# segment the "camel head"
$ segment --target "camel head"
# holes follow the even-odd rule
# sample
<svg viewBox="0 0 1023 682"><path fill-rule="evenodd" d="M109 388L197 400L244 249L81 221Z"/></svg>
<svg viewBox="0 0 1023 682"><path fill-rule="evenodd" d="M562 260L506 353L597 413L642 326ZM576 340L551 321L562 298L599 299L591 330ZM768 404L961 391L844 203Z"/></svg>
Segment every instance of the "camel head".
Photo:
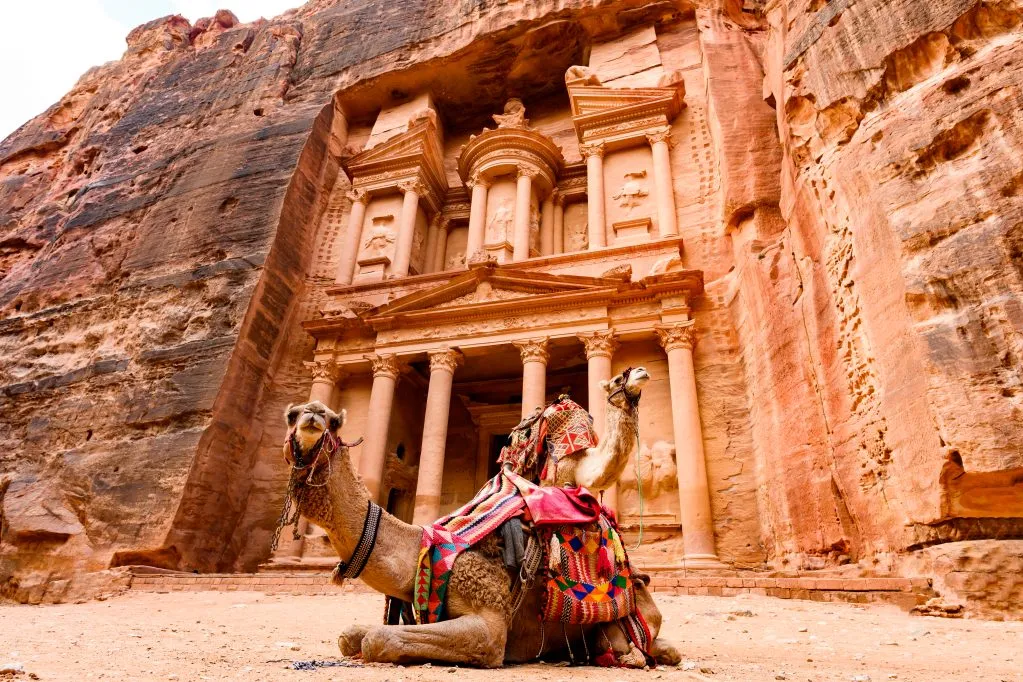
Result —
<svg viewBox="0 0 1023 682"><path fill-rule="evenodd" d="M651 379L644 367L630 367L607 382L600 383L608 395L608 402L612 405L624 409L628 406L634 407L638 404L643 386Z"/></svg>
<svg viewBox="0 0 1023 682"><path fill-rule="evenodd" d="M339 449L340 442L340 431L345 422L346 414L345 410L341 410L340 414L334 412L319 401L313 401L308 403L288 406L285 415L289 431L283 450L285 459L289 465L296 469L296 475L301 475L304 469L303 478L308 478L321 463Z"/></svg>

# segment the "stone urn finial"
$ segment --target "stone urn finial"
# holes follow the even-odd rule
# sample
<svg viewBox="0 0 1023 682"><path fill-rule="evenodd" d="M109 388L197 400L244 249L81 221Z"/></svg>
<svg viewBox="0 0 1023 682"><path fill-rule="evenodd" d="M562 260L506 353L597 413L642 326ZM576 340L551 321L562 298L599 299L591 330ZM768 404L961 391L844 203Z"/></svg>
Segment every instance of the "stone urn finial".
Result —
<svg viewBox="0 0 1023 682"><path fill-rule="evenodd" d="M498 128L524 128L528 127L529 121L525 117L525 107L520 98L510 98L504 105L504 113L499 115L493 115L494 121L498 124Z"/></svg>

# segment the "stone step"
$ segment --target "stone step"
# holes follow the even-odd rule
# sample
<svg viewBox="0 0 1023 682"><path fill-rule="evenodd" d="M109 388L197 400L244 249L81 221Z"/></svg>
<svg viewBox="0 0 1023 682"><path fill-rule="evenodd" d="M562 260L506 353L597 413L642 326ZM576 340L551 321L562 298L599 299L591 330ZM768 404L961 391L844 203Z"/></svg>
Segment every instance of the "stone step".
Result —
<svg viewBox="0 0 1023 682"><path fill-rule="evenodd" d="M703 573L664 570L650 572L650 591L666 594L734 597L743 594L809 600L859 603L878 602L891 603L907 609L924 602L935 595L928 579L895 577L765 577L753 575L718 575ZM330 572L306 565L306 570L288 572L277 570L243 574L209 574L132 572L131 590L155 592L188 591L258 591L270 594L285 593L289 594L334 595L371 590L359 581L347 581L342 589L330 583Z"/></svg>

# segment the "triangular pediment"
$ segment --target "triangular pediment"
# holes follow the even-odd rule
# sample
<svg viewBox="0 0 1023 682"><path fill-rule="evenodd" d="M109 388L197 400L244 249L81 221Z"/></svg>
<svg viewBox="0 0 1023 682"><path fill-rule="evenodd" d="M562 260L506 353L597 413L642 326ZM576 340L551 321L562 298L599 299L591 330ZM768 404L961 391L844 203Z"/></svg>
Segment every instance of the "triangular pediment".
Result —
<svg viewBox="0 0 1023 682"><path fill-rule="evenodd" d="M502 309L537 301L537 297L583 295L600 292L612 292L623 285L624 280L617 278L568 276L522 270L489 263L474 266L469 270L440 285L402 297L366 312L363 317L370 325L401 317L433 313L442 314L474 309L483 314L499 314Z"/></svg>

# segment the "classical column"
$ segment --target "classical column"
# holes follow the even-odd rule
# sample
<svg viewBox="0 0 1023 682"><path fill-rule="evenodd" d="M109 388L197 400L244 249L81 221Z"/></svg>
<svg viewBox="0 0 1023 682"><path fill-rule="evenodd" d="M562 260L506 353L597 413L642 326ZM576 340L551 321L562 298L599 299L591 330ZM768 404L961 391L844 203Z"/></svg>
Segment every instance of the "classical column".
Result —
<svg viewBox="0 0 1023 682"><path fill-rule="evenodd" d="M553 189L543 201L541 209L540 240L540 251L541 255L546 256L555 253L554 248L554 219L555 211L554 206L557 193L557 189Z"/></svg>
<svg viewBox="0 0 1023 682"><path fill-rule="evenodd" d="M342 375L340 368L334 360L312 361L302 363L312 371L312 383L309 398L309 402L318 400L325 405L333 409L333 394L337 383Z"/></svg>
<svg viewBox="0 0 1023 682"><path fill-rule="evenodd" d="M587 162L587 196L589 249L601 248L606 246L606 236L603 169L604 143L599 142L580 145L580 149Z"/></svg>
<svg viewBox="0 0 1023 682"><path fill-rule="evenodd" d="M554 201L553 240L553 253L557 254L564 253L564 210L565 196L558 192Z"/></svg>
<svg viewBox="0 0 1023 682"><path fill-rule="evenodd" d="M438 225L437 237L432 270L434 272L440 272L446 269L446 252L449 220L445 218L439 218Z"/></svg>
<svg viewBox="0 0 1023 682"><path fill-rule="evenodd" d="M438 212L430 222L428 227L423 270L424 273L434 272L436 259L436 252L438 244L439 234L439 223L441 216Z"/></svg>
<svg viewBox="0 0 1023 682"><path fill-rule="evenodd" d="M467 183L471 189L471 195L470 214L465 259L467 266L483 249L486 223L488 191L490 186L489 180L480 173L476 171Z"/></svg>
<svg viewBox="0 0 1023 682"><path fill-rule="evenodd" d="M676 212L670 163L670 128L664 128L647 134L647 139L651 146L653 161L653 170L658 221L658 232L660 237L674 236L678 234Z"/></svg>
<svg viewBox="0 0 1023 682"><path fill-rule="evenodd" d="M513 248L513 260L518 261L529 259L531 206L532 190L532 180L537 174L537 170L528 166L518 165L514 219Z"/></svg>
<svg viewBox="0 0 1023 682"><path fill-rule="evenodd" d="M379 499L386 460L386 451L389 427L395 389L400 372L400 364L394 354L375 354L366 356L372 365L373 376L365 438L359 464L359 473L373 500L384 503Z"/></svg>
<svg viewBox="0 0 1023 682"><path fill-rule="evenodd" d="M423 429L413 523L419 525L428 524L439 518L449 413L454 372L461 359L461 354L456 350L447 349L430 352L430 378Z"/></svg>
<svg viewBox="0 0 1023 682"><path fill-rule="evenodd" d="M602 330L576 335L583 342L587 360L588 378L588 410L593 419L593 426L599 438L603 439L606 429L607 395L600 383L610 381L612 368L611 363L612 355L619 345L612 330ZM603 493L603 502L613 509L617 509L617 484Z"/></svg>
<svg viewBox="0 0 1023 682"><path fill-rule="evenodd" d="M684 556L687 566L719 565L715 550L715 542L701 426L693 360L695 338L694 321L673 324L657 325L655 329L668 356L669 379L680 505L684 538Z"/></svg>
<svg viewBox="0 0 1023 682"><path fill-rule="evenodd" d="M359 190L353 190L346 195L352 202L349 218L348 228L343 241L336 283L344 285L350 284L353 280L361 238L364 219L369 197L365 191Z"/></svg>
<svg viewBox="0 0 1023 682"><path fill-rule="evenodd" d="M395 256L392 265L392 277L404 277L408 275L412 248L418 212L419 197L425 193L426 189L420 181L412 180L399 183L398 187L404 194L403 202L395 245Z"/></svg>
<svg viewBox="0 0 1023 682"><path fill-rule="evenodd" d="M524 418L532 413L535 408L546 406L546 369L549 356L547 349L549 337L512 342L519 349L523 365L523 380L521 413Z"/></svg>
<svg viewBox="0 0 1023 682"><path fill-rule="evenodd" d="M333 408L332 399L336 384L344 376L334 359L325 361L309 361L302 363L312 371L312 382L308 402L319 401L328 407ZM297 531L300 537L295 540L291 528L286 528L281 534L277 550L274 555L274 560L299 560L303 554L304 544L304 538L311 526L304 517L300 519Z"/></svg>

